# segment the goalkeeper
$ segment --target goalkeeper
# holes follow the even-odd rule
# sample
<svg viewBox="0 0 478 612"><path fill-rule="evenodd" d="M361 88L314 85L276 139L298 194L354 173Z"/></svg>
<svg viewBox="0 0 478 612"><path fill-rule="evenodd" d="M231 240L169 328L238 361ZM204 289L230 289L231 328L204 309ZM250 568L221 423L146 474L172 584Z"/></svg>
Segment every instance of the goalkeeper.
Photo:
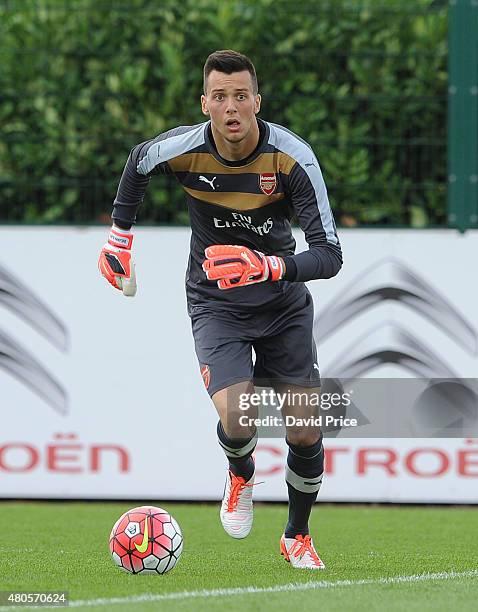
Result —
<svg viewBox="0 0 478 612"><path fill-rule="evenodd" d="M258 436L254 426L244 423L237 399L254 392L254 383L272 386L278 391L301 392L301 398L320 391L320 378L313 332L313 301L304 281L334 277L342 266L342 254L319 164L309 144L285 128L258 118L261 102L254 65L245 55L230 50L211 53L204 66L204 91L200 103L207 120L199 125L178 127L134 147L123 171L113 209L113 226L99 259L100 271L113 286L132 296L136 291L135 269L131 258L132 228L152 175L173 174L186 192L192 231L186 285L188 307L200 370L206 388L220 417L216 435L230 463L220 515L225 531L234 538L245 538L251 530L253 516L252 495L255 473L253 454ZM309 516L322 482L324 455L321 430L316 426L303 427L287 426L286 440L289 448L285 473L289 497L289 518L280 542L280 551L295 568L320 569L324 567L309 534ZM317 405L303 400L302 405L285 405L282 412L301 418L316 415ZM295 215L308 243L308 250L296 255L290 220ZM254 416L253 408L246 414Z"/></svg>

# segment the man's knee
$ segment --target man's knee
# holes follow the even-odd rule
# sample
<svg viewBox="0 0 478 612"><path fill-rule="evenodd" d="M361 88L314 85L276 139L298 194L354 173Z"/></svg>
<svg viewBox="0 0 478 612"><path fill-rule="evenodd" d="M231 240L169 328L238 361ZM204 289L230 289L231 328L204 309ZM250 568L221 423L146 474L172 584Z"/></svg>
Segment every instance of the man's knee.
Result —
<svg viewBox="0 0 478 612"><path fill-rule="evenodd" d="M316 428L302 428L292 429L292 428L287 430L287 439L293 446L307 447L311 446L318 442L321 437L320 429Z"/></svg>
<svg viewBox="0 0 478 612"><path fill-rule="evenodd" d="M257 408L251 406L244 408L241 398L254 392L254 387L250 381L237 383L219 391L213 395L212 399L214 403L224 430L227 436L232 439L247 439L255 434L256 428L252 421L257 417Z"/></svg>
<svg viewBox="0 0 478 612"><path fill-rule="evenodd" d="M293 445L300 446L310 446L316 443L322 435L318 424L320 391L320 387L307 388L291 385L279 385L277 390L289 399L282 408L282 413L285 420L292 418L292 422L287 428L287 438Z"/></svg>

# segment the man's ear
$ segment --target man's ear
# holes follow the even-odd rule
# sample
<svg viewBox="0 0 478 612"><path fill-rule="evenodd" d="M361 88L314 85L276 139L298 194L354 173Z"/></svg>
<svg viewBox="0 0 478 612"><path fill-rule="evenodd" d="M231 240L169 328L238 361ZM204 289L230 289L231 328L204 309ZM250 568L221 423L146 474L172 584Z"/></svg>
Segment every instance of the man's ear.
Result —
<svg viewBox="0 0 478 612"><path fill-rule="evenodd" d="M202 113L205 115L209 115L209 111L207 108L207 104L206 97L203 95L201 95L201 103Z"/></svg>
<svg viewBox="0 0 478 612"><path fill-rule="evenodd" d="M256 94L255 98L255 102L254 109L255 114L259 113L261 105L261 96L260 94Z"/></svg>

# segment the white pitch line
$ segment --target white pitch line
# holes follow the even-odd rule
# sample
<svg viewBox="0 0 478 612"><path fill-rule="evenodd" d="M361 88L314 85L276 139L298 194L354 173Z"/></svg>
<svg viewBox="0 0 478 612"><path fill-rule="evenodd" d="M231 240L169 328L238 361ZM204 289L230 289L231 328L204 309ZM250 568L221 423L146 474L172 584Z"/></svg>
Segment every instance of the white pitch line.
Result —
<svg viewBox="0 0 478 612"><path fill-rule="evenodd" d="M446 572L417 574L406 576L396 576L373 579L327 581L313 581L301 583L292 583L267 587L256 587L252 586L220 589L174 592L162 594L145 594L127 597L103 598L84 600L71 600L68 607L75 608L111 605L130 604L205 598L255 594L303 591L343 587L350 587L368 585L383 585L448 580L463 578L478 578L478 569L459 572L452 571ZM0 611L18 609L18 606L0 606ZM22 609L40 609L36 606L22 606ZM58 606L41 606L42 609L60 608Z"/></svg>

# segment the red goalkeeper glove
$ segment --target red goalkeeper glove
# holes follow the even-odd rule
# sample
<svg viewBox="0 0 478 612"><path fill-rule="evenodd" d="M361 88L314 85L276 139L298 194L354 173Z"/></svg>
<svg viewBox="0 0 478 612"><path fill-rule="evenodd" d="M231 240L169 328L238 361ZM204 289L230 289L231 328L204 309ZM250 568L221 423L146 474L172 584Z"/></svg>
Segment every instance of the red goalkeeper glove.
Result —
<svg viewBox="0 0 478 612"><path fill-rule="evenodd" d="M277 281L283 277L285 270L284 262L280 257L267 255L240 245L213 245L205 249L206 258L202 266L208 280L217 281L218 287L223 290L252 284L268 280Z"/></svg>
<svg viewBox="0 0 478 612"><path fill-rule="evenodd" d="M130 231L121 229L113 225L109 233L108 241L103 247L100 254L98 262L98 266L101 273L112 286L122 291L125 296L134 296L137 289L135 271L135 266L131 254L131 248L133 240L133 235Z"/></svg>

